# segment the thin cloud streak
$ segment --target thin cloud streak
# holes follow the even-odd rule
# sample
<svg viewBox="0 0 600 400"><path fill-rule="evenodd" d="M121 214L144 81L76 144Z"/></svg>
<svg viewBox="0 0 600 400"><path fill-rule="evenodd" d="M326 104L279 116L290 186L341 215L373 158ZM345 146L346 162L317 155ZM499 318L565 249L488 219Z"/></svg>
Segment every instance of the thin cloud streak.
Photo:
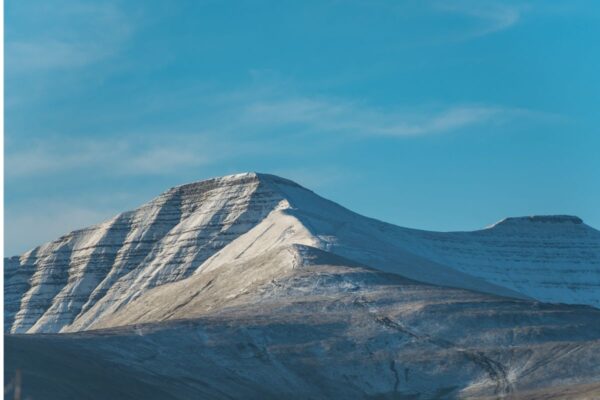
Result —
<svg viewBox="0 0 600 400"><path fill-rule="evenodd" d="M473 127L478 125L504 123L523 117L536 117L534 112L522 109L483 105L458 105L441 109L422 111L408 111L373 108L360 103L337 99L309 98L300 97L287 99L261 100L246 107L242 115L245 123L266 126L298 126L314 132L325 133L342 133L360 137L384 136L395 137L417 136L452 132Z"/></svg>
<svg viewBox="0 0 600 400"><path fill-rule="evenodd" d="M475 38L491 34L511 28L521 20L524 7L512 4L490 1L480 1L463 0L459 1L442 1L434 3L436 9L443 12L466 16L477 21L477 27L463 36L463 39Z"/></svg>
<svg viewBox="0 0 600 400"><path fill-rule="evenodd" d="M21 20L27 22L19 27L8 26L6 37L6 63L7 75L18 75L35 71L76 68L92 64L116 54L134 31L134 25L116 4L108 2L100 4L83 2L75 0L64 0L50 5L46 2L20 2L13 7ZM34 17L39 13L43 13L45 17L40 21Z"/></svg>
<svg viewBox="0 0 600 400"><path fill-rule="evenodd" d="M16 178L30 176L55 174L84 169L101 169L108 170L116 176L121 175L158 175L172 173L181 168L196 167L219 161L218 153L208 151L214 147L196 137L190 136L188 141L177 142L168 138L149 145L140 143L139 137L130 136L115 140L89 140L75 144L57 146L55 140L41 141L36 143L34 147L23 151L17 151L6 154L6 172L7 178Z"/></svg>

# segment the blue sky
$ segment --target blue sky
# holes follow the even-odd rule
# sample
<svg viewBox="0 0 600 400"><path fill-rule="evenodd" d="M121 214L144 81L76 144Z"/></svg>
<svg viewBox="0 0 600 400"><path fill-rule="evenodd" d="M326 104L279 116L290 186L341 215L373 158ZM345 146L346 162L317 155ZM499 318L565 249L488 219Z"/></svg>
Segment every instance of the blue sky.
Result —
<svg viewBox="0 0 600 400"><path fill-rule="evenodd" d="M288 177L357 212L404 226L437 230L467 230L481 228L507 216L562 213L579 215L590 225L600 228L600 79L600 3L593 1L264 1L11 1L5 3L5 254L16 254L71 230L102 221L119 212L135 207L174 185L241 171L268 172Z"/></svg>

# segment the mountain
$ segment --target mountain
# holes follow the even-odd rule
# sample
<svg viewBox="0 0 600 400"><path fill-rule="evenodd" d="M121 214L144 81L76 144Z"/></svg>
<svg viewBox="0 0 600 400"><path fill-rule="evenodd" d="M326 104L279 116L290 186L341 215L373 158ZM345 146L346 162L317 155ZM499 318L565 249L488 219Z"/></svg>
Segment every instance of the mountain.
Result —
<svg viewBox="0 0 600 400"><path fill-rule="evenodd" d="M291 181L267 174L245 173L175 187L134 211L125 212L102 224L75 231L17 257L5 259L5 317L7 382L18 366L24 370L24 381L33 398L122 398L494 398L532 398L563 392L566 398L586 398L600 389L600 232L572 216L543 216L508 218L488 228L472 232L431 232L399 227L358 215Z"/></svg>
<svg viewBox="0 0 600 400"><path fill-rule="evenodd" d="M133 211L123 213L104 223L73 232L21 255L5 260L5 330L15 333L55 332L88 329L101 320L110 319L112 314L153 288L184 279L215 264L261 252L276 246L303 244L319 248L381 270L394 273L423 282L519 298L530 298L546 302L600 305L600 232L586 225L577 217L559 216L509 218L487 229L473 232L430 232L398 227L358 215L288 180L265 174L248 173L209 180L173 188L150 202Z"/></svg>

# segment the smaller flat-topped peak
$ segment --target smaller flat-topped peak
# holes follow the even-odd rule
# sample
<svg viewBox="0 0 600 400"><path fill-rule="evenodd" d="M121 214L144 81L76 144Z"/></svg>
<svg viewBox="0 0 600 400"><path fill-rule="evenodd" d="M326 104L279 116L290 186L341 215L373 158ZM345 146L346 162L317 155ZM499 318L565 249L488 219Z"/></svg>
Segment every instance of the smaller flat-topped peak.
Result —
<svg viewBox="0 0 600 400"><path fill-rule="evenodd" d="M536 224L569 224L578 225L583 223L582 219L576 216L566 215L533 215L535 216L513 217L508 217L490 226L490 228L505 226L515 226Z"/></svg>

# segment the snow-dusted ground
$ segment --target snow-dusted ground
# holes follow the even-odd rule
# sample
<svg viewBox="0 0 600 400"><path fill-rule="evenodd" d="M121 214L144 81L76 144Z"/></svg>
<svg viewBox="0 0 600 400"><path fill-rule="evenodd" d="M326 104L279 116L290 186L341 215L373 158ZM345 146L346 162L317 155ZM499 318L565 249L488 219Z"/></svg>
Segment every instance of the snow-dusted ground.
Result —
<svg viewBox="0 0 600 400"><path fill-rule="evenodd" d="M403 228L358 215L290 181L270 175L249 173L230 176L176 187L134 211L123 213L107 222L69 234L18 257L5 260L5 331L14 333L56 333L60 335L8 335L7 366L9 373L17 365L28 368L33 398L411 398L495 398L529 392L533 398L554 388L575 397L600 387L600 323L600 299L600 232L569 216L510 218L481 231L440 233ZM116 384L106 388L102 379Z"/></svg>
<svg viewBox="0 0 600 400"><path fill-rule="evenodd" d="M554 388L568 389L572 399L581 391L600 388L600 310L584 306L550 305L419 283L359 265L335 255L307 246L273 248L268 255L240 263L232 262L219 268L176 283L172 290L158 288L137 301L146 305L145 311L134 308L121 314L139 322L118 328L53 335L20 335L7 337L8 378L16 365L21 366L32 397L50 399L87 398L95 399L114 398L307 399L392 398L399 399L502 398L523 392L536 394ZM190 319L143 324L169 317ZM231 294L230 281L243 289Z"/></svg>

